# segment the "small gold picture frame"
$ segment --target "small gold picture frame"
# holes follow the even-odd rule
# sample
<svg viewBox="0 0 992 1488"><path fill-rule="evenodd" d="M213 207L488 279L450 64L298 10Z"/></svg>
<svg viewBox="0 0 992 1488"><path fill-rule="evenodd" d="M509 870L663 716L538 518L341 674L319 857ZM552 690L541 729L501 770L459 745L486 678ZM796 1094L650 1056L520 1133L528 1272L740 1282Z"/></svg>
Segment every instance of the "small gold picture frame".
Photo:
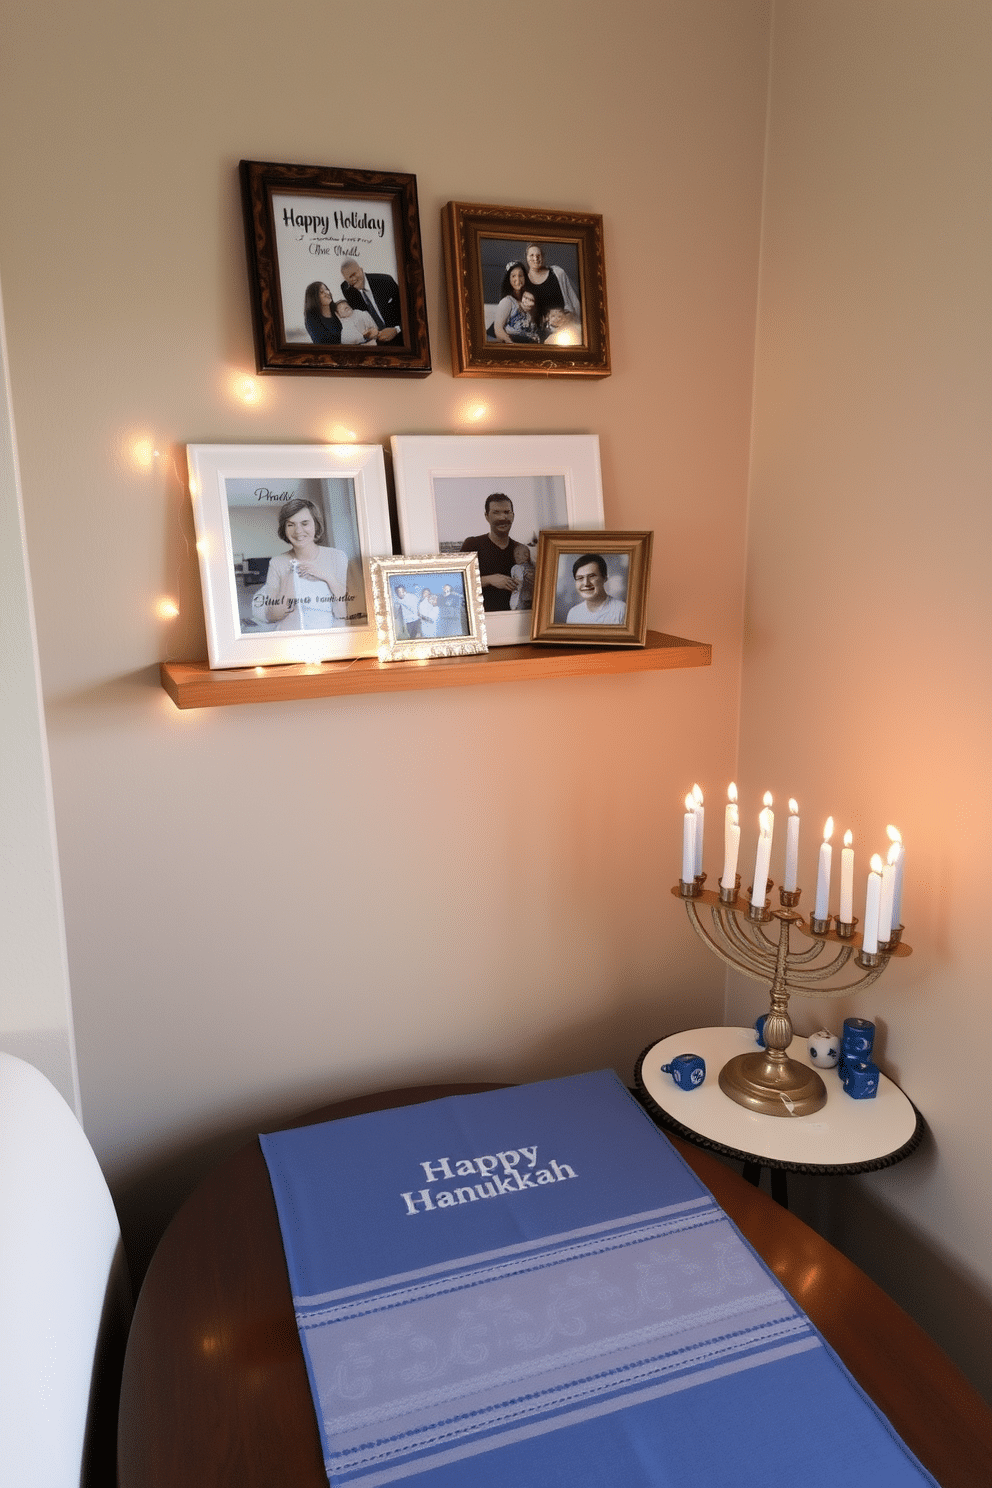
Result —
<svg viewBox="0 0 992 1488"><path fill-rule="evenodd" d="M543 531L539 534L531 639L541 643L644 647L647 633L647 602L653 535L651 531Z"/></svg>

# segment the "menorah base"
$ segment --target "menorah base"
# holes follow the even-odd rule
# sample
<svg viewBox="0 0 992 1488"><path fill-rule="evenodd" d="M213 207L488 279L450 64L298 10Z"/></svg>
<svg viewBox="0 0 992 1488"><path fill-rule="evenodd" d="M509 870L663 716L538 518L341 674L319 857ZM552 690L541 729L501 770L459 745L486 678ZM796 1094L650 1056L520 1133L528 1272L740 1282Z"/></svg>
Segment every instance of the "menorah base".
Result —
<svg viewBox="0 0 992 1488"><path fill-rule="evenodd" d="M790 1117L809 1115L821 1109L827 1101L826 1087L816 1072L775 1050L766 1049L737 1056L724 1065L720 1072L719 1083L721 1090L732 1100L748 1109L773 1116Z"/></svg>

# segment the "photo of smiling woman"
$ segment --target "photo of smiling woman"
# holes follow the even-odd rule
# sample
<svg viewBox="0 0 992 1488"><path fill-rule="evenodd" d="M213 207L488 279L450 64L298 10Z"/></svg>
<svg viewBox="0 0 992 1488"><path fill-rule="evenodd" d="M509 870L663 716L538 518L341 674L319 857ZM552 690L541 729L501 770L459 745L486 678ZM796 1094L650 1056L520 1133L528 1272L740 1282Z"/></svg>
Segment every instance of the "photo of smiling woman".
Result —
<svg viewBox="0 0 992 1488"><path fill-rule="evenodd" d="M322 518L314 503L304 498L294 498L279 509L277 528L279 538L290 546L290 553L270 558L265 585L252 598L252 611L255 622L285 630L329 629L345 624L348 558L341 550L322 545L326 532Z"/></svg>
<svg viewBox="0 0 992 1488"><path fill-rule="evenodd" d="M340 344L342 332L341 322L336 313L331 290L322 282L316 281L308 284L304 298L304 323L311 341L318 344Z"/></svg>

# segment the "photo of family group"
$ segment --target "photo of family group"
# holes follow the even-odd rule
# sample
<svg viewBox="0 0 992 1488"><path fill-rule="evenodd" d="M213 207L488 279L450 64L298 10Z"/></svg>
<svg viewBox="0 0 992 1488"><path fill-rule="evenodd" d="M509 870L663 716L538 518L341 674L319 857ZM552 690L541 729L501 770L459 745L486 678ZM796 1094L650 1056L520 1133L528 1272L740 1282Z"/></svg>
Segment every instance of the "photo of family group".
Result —
<svg viewBox="0 0 992 1488"><path fill-rule="evenodd" d="M584 346L578 245L573 242L528 242L516 239L480 237L481 281L485 303L484 316L487 343L501 343L522 346Z"/></svg>
<svg viewBox="0 0 992 1488"><path fill-rule="evenodd" d="M261 630L276 633L329 630L368 624L354 485L353 479L309 478L270 481L230 476L225 482L240 630L242 635Z"/></svg>
<svg viewBox="0 0 992 1488"><path fill-rule="evenodd" d="M469 636L468 618L463 578L460 573L441 572L425 570L389 579L393 611L394 635L396 640L428 640Z"/></svg>

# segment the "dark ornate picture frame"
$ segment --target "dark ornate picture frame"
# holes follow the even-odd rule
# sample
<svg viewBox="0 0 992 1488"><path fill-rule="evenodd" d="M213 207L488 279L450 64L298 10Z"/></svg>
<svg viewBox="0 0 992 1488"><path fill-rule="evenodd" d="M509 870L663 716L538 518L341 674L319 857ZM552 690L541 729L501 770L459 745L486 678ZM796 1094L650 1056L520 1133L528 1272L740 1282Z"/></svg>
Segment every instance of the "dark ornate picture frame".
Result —
<svg viewBox="0 0 992 1488"><path fill-rule="evenodd" d="M416 180L411 174L242 161L240 167L257 369L260 373L427 376L431 367ZM342 268L355 263L372 303L342 278ZM345 310L339 320L334 305L346 301L351 311L348 333L343 333ZM367 338L348 345L346 334L363 334ZM317 303L323 290L330 291L330 303Z"/></svg>
<svg viewBox="0 0 992 1488"><path fill-rule="evenodd" d="M601 216L587 213L448 202L441 213L454 376L474 377L608 376L611 372ZM520 282L519 269L528 265L528 249L538 248L541 258L533 267L539 283ZM542 299L545 281L553 304ZM518 317L515 296L525 311ZM511 310L518 323L505 320ZM522 299L532 289L530 303Z"/></svg>

